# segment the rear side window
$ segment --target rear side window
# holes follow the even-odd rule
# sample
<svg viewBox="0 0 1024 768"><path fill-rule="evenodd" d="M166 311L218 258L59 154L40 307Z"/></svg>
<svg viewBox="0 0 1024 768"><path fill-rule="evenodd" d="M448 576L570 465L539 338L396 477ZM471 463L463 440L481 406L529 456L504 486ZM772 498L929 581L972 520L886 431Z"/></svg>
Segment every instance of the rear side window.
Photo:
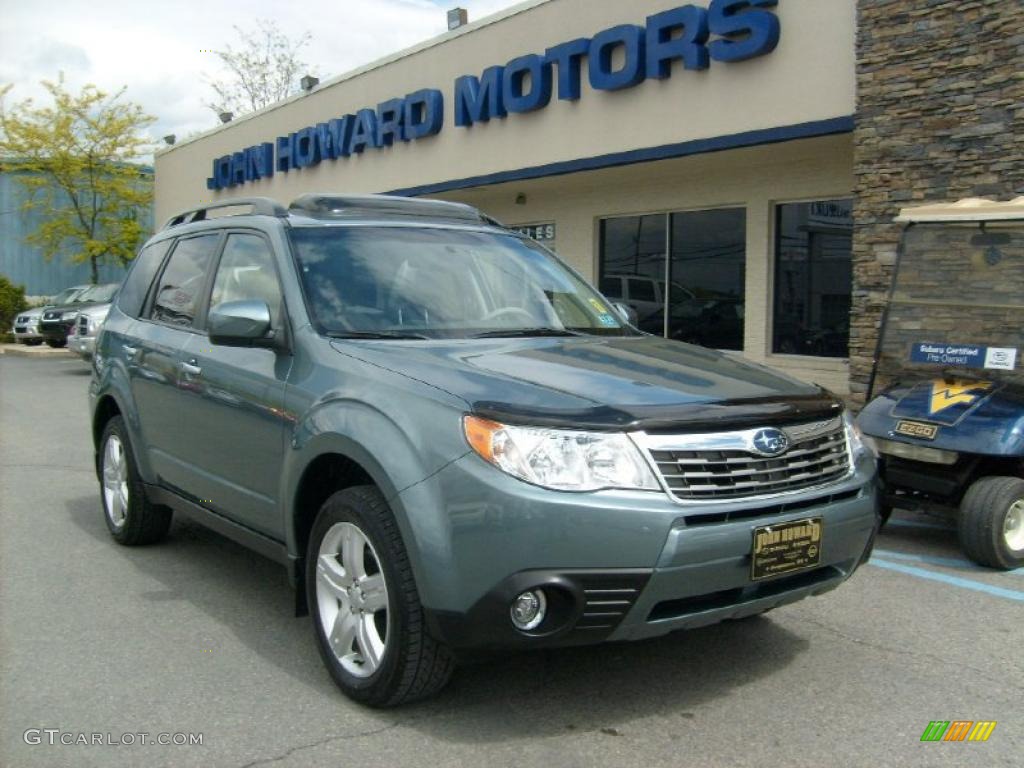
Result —
<svg viewBox="0 0 1024 768"><path fill-rule="evenodd" d="M244 233L233 233L228 236L215 279L210 304L211 309L224 302L259 300L267 304L271 312L272 327L276 327L280 313L282 298L271 250L267 242L259 235Z"/></svg>
<svg viewBox="0 0 1024 768"><path fill-rule="evenodd" d="M140 314L148 291L157 272L173 240L168 239L147 246L141 250L122 286L117 303L119 309L127 315L137 318Z"/></svg>
<svg viewBox="0 0 1024 768"><path fill-rule="evenodd" d="M191 326L200 303L208 272L219 238L219 233L179 240L161 276L154 297L150 317L154 320L174 325Z"/></svg>

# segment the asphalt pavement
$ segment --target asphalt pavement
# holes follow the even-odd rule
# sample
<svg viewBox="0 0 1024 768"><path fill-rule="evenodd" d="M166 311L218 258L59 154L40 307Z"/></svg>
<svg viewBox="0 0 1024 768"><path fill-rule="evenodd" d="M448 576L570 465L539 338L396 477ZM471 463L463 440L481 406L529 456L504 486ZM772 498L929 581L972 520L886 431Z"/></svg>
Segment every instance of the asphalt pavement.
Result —
<svg viewBox="0 0 1024 768"><path fill-rule="evenodd" d="M282 568L190 522L176 522L166 543L132 550L110 540L102 518L88 426L88 367L76 359L33 359L0 356L0 766L387 766L547 767L592 766L1018 766L1024 750L1024 570L1002 574L966 562L948 525L931 517L901 514L881 537L875 558L838 590L759 617L644 642L510 655L462 668L439 698L384 713L363 708L342 697L320 664L308 618L293 618L293 597ZM922 732L933 721L996 721L988 742L921 742ZM162 733L167 741L201 738L202 744L153 744Z"/></svg>

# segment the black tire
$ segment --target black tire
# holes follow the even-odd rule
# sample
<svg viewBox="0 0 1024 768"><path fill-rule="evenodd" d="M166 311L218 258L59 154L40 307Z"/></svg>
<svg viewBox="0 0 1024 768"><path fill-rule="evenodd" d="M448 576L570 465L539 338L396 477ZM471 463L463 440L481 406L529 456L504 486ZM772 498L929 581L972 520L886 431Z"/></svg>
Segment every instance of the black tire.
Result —
<svg viewBox="0 0 1024 768"><path fill-rule="evenodd" d="M1012 507L1024 507L1024 479L1010 476L983 477L970 486L961 503L958 524L960 544L966 555L979 564L998 569L1011 570L1024 565L1024 548L1011 549L1004 535L1004 527Z"/></svg>
<svg viewBox="0 0 1024 768"><path fill-rule="evenodd" d="M305 576L306 594L318 647L322 658L336 684L351 699L373 707L390 707L431 696L445 686L455 668L451 651L428 633L406 550L392 512L380 491L372 486L358 486L334 493L322 506L311 531L306 558ZM346 670L330 645L328 630L324 628L317 592L317 563L321 544L328 532L339 523L351 523L364 535L377 559L386 584L388 621L385 648L378 668L367 677L359 677Z"/></svg>
<svg viewBox="0 0 1024 768"><path fill-rule="evenodd" d="M98 459L101 491L101 504L104 514L104 519L112 536L119 544L131 546L157 543L166 536L172 520L172 511L167 507L150 503L146 495L144 486L137 471L129 438L122 417L116 416L109 420L105 426L99 445L100 450ZM113 437L119 442L123 452L125 485L127 493L127 502L124 506L123 520L117 521L108 504L108 496L104 482L108 468L108 444Z"/></svg>
<svg viewBox="0 0 1024 768"><path fill-rule="evenodd" d="M47 345L52 348L62 348L66 346L66 340L57 340L47 339L46 342Z"/></svg>
<svg viewBox="0 0 1024 768"><path fill-rule="evenodd" d="M34 339L32 340L27 340L22 343L28 346L38 346L42 344L42 339Z"/></svg>

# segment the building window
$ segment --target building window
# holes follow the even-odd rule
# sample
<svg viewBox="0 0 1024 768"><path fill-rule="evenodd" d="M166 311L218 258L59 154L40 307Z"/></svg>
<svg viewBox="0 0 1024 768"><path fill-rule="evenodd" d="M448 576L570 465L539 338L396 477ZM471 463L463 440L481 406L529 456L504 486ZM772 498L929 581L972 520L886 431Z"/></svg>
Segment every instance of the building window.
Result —
<svg viewBox="0 0 1024 768"><path fill-rule="evenodd" d="M836 358L849 357L849 319L851 304L852 269L852 199L777 205L775 258L773 351L777 353Z"/></svg>
<svg viewBox="0 0 1024 768"><path fill-rule="evenodd" d="M604 219L601 223L600 289L609 299L626 303L637 312L639 328L657 335L666 334L666 310L668 337L719 349L741 350L743 346L745 266L746 259L745 208L732 208Z"/></svg>
<svg viewBox="0 0 1024 768"><path fill-rule="evenodd" d="M746 213L744 208L729 208L671 214L671 243L669 307L669 334L671 338L717 349L742 351L744 338L746 245Z"/></svg>

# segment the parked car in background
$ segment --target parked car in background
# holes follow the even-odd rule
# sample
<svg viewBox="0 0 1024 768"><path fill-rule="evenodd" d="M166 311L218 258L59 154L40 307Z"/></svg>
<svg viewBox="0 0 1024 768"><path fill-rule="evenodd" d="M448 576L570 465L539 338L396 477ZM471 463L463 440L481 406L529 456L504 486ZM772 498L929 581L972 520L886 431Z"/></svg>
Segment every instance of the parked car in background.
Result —
<svg viewBox="0 0 1024 768"><path fill-rule="evenodd" d="M21 313L16 316L12 329L15 338L15 342L32 346L41 344L44 338L39 328L41 318L45 310L51 307L71 303L79 295L90 287L90 285L79 285L64 289L49 303L40 307L33 308Z"/></svg>
<svg viewBox="0 0 1024 768"><path fill-rule="evenodd" d="M63 347L80 311L87 306L103 304L109 304L119 288L119 282L90 286L70 301L44 310L38 326L39 331L48 345L55 348Z"/></svg>
<svg viewBox="0 0 1024 768"><path fill-rule="evenodd" d="M92 358L97 338L112 304L109 302L101 304L93 304L80 311L77 316L67 338L67 347L88 362Z"/></svg>

